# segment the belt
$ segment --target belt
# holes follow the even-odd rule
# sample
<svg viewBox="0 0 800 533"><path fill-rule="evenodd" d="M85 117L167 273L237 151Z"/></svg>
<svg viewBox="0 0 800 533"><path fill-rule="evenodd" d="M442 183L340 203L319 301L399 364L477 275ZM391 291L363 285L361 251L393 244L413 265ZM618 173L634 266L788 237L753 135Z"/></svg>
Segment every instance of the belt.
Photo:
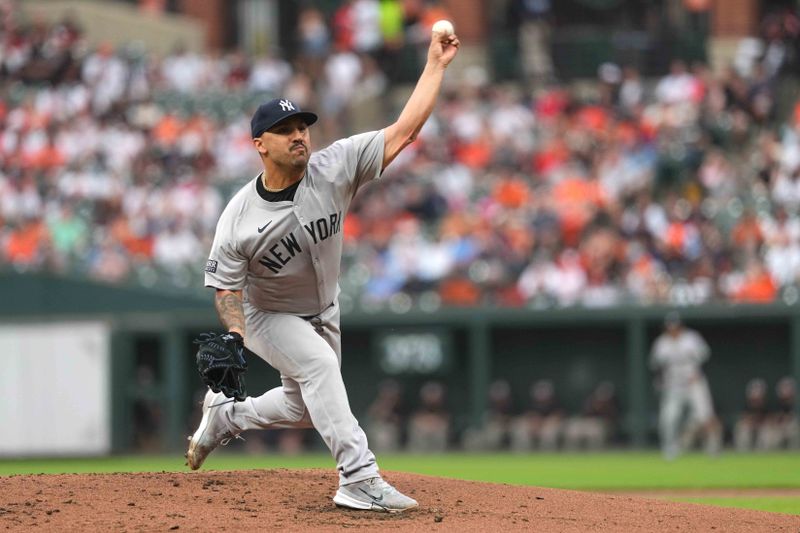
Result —
<svg viewBox="0 0 800 533"><path fill-rule="evenodd" d="M323 310L316 314L312 315L298 316L302 319L308 321L315 319L319 319L319 315L320 315L328 309L334 305L333 301L332 303L325 307Z"/></svg>

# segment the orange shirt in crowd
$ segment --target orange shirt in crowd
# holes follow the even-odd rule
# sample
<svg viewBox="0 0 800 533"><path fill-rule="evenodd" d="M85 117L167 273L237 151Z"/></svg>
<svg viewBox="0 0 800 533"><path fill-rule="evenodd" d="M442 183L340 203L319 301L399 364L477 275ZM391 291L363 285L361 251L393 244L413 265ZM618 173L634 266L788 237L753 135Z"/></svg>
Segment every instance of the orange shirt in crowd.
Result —
<svg viewBox="0 0 800 533"><path fill-rule="evenodd" d="M54 145L49 144L40 150L23 155L22 164L28 168L41 169L49 169L61 167L65 164L66 159L62 152Z"/></svg>
<svg viewBox="0 0 800 533"><path fill-rule="evenodd" d="M754 216L744 216L735 226L732 231L731 238L736 247L742 247L748 245L759 245L763 240L763 235L757 220Z"/></svg>
<svg viewBox="0 0 800 533"><path fill-rule="evenodd" d="M421 25L429 31L437 20L453 20L447 10L440 6L434 5L424 7L420 19Z"/></svg>
<svg viewBox="0 0 800 533"><path fill-rule="evenodd" d="M568 147L561 141L553 141L535 154L533 158L533 165L534 169L537 174L546 174L564 164L570 157L570 152Z"/></svg>
<svg viewBox="0 0 800 533"><path fill-rule="evenodd" d="M504 307L521 307L525 305L526 299L515 284L499 289L495 294L495 300L497 305Z"/></svg>
<svg viewBox="0 0 800 533"><path fill-rule="evenodd" d="M454 277L443 281L439 288L439 293L443 304L455 306L475 306L479 304L480 298L480 292L473 282L464 277Z"/></svg>
<svg viewBox="0 0 800 533"><path fill-rule="evenodd" d="M153 137L163 146L172 146L177 140L183 128L182 122L177 116L170 114L165 114L162 118L155 126L152 131Z"/></svg>
<svg viewBox="0 0 800 533"><path fill-rule="evenodd" d="M563 238L567 246L576 246L583 228L595 212L596 208L604 204L604 199L600 185L597 181L590 181L578 176L562 180L553 187L552 194L553 205L560 216Z"/></svg>
<svg viewBox="0 0 800 533"><path fill-rule="evenodd" d="M665 236L665 243L668 249L673 252L681 253L684 248L686 240L687 231L684 222L674 221L668 226Z"/></svg>
<svg viewBox="0 0 800 533"><path fill-rule="evenodd" d="M774 301L777 295L777 287L774 281L770 275L766 270L761 269L758 273L752 276L748 276L748 278L739 289L733 295L733 300L742 303L770 303Z"/></svg>
<svg viewBox="0 0 800 533"><path fill-rule="evenodd" d="M35 221L24 225L11 233L5 245L5 256L9 262L19 264L31 264L36 260L41 248L48 236L47 230L45 224L41 221Z"/></svg>
<svg viewBox="0 0 800 533"><path fill-rule="evenodd" d="M601 135L607 132L609 126L610 120L608 112L602 106L586 106L581 108L577 116L580 127L587 129L596 135Z"/></svg>
<svg viewBox="0 0 800 533"><path fill-rule="evenodd" d="M344 219L343 226L343 237L344 241L350 243L358 240L362 233L362 225L360 217L355 213L351 213Z"/></svg>
<svg viewBox="0 0 800 533"><path fill-rule="evenodd" d="M484 168L490 163L493 153L491 144L481 139L479 139L471 143L463 144L456 149L455 154L456 160L468 167L475 169Z"/></svg>
<svg viewBox="0 0 800 533"><path fill-rule="evenodd" d="M493 191L495 199L504 206L510 208L519 208L529 203L530 191L526 182L519 178L510 178L501 180Z"/></svg>
<svg viewBox="0 0 800 533"><path fill-rule="evenodd" d="M127 251L133 256L149 259L153 258L154 240L153 235L138 235L133 232L127 220L123 217L118 217L111 225L110 232L114 240L122 244Z"/></svg>

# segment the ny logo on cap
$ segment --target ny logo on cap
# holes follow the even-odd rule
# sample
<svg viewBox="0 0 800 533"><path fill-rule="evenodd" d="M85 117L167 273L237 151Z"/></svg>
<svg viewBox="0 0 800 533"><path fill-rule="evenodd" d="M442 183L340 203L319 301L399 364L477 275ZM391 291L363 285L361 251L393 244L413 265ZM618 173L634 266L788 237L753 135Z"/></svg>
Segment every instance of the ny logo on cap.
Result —
<svg viewBox="0 0 800 533"><path fill-rule="evenodd" d="M287 100L280 100L279 104L281 107L283 111L294 111L295 109L293 103Z"/></svg>

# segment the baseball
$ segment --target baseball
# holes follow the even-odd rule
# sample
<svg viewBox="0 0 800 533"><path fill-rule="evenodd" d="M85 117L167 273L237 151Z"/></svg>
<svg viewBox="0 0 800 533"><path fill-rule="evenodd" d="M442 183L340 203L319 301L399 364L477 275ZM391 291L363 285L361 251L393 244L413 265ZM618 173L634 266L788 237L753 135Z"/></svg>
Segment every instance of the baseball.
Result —
<svg viewBox="0 0 800 533"><path fill-rule="evenodd" d="M450 21L446 20L439 20L433 24L432 28L432 32L449 36L454 34L454 26Z"/></svg>

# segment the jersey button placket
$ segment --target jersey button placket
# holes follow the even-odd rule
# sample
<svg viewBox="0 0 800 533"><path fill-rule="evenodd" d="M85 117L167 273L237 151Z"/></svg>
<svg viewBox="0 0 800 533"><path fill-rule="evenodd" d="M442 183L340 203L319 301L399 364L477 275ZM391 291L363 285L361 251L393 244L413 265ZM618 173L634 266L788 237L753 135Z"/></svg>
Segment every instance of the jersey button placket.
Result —
<svg viewBox="0 0 800 533"><path fill-rule="evenodd" d="M317 273L318 282L318 286L321 287L323 286L322 274L321 276L319 265L320 267L320 261L318 257L314 257L313 262L314 268Z"/></svg>

